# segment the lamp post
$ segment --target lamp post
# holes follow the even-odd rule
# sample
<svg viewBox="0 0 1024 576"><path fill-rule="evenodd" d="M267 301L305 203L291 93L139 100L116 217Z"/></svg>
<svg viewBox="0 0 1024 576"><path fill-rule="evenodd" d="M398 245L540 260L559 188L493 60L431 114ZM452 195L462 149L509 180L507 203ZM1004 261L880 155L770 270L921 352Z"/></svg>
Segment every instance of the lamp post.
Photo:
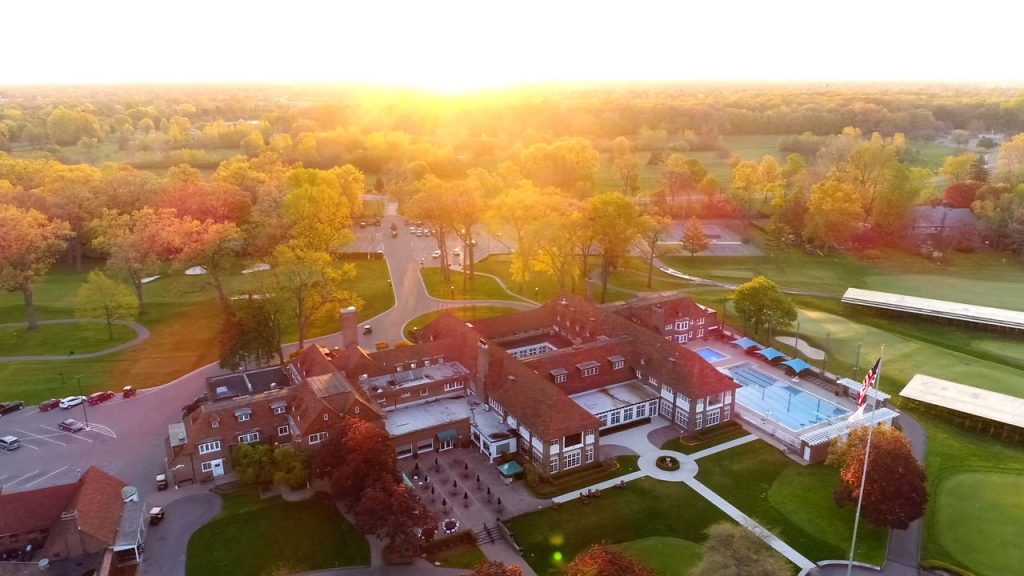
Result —
<svg viewBox="0 0 1024 576"><path fill-rule="evenodd" d="M82 406L83 407L84 423L87 430L89 428L89 424L87 412L87 406L88 402L83 397ZM79 395L84 397L84 394L82 392L81 378L79 374L76 378L78 386Z"/></svg>
<svg viewBox="0 0 1024 576"><path fill-rule="evenodd" d="M453 300L455 299L454 296L454 291L455 287L454 285L450 285L450 290L451 298L449 299Z"/></svg>

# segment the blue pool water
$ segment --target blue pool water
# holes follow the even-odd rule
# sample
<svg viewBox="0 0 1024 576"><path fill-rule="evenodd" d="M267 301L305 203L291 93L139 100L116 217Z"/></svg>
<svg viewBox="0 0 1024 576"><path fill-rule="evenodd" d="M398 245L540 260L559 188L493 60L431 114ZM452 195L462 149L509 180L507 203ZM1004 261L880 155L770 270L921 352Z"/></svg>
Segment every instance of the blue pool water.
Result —
<svg viewBox="0 0 1024 576"><path fill-rule="evenodd" d="M737 402L774 421L791 430L797 431L822 421L849 414L848 410L816 395L791 385L747 364L729 368L730 375L742 386L736 393Z"/></svg>
<svg viewBox="0 0 1024 576"><path fill-rule="evenodd" d="M696 349L696 353L702 357L709 362L714 362L722 360L728 357L727 356L711 348L705 348Z"/></svg>

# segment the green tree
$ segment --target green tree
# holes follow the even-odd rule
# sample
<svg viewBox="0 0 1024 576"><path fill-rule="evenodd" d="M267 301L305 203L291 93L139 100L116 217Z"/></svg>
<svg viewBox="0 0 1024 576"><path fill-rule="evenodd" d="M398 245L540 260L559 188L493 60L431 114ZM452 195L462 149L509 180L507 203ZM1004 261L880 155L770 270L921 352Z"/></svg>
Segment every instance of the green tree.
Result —
<svg viewBox="0 0 1024 576"><path fill-rule="evenodd" d="M288 487L292 489L299 489L306 485L310 476L309 461L305 455L296 451L290 447L278 447L273 454L274 465L273 480L274 484Z"/></svg>
<svg viewBox="0 0 1024 576"><path fill-rule="evenodd" d="M758 276L736 288L733 300L735 311L747 326L753 326L756 333L762 328L766 328L769 340L776 330L789 328L797 320L797 311L791 300L781 291L777 284L763 276Z"/></svg>
<svg viewBox="0 0 1024 576"><path fill-rule="evenodd" d="M132 320L138 313L139 305L130 288L108 277L101 270L92 270L89 274L86 281L78 290L76 300L76 316L83 318L103 318L107 324L109 338L113 339L112 324L118 320Z"/></svg>
<svg viewBox="0 0 1024 576"><path fill-rule="evenodd" d="M765 227L766 239L766 243L770 250L771 255L775 256L782 253L789 244L789 238L791 234L790 228L777 217L772 217L769 222Z"/></svg>
<svg viewBox="0 0 1024 576"><path fill-rule="evenodd" d="M984 184L989 182L990 173L984 157L979 155L976 155L970 167L968 180Z"/></svg>
<svg viewBox="0 0 1024 576"><path fill-rule="evenodd" d="M510 185L490 202L485 219L490 230L515 240L516 250L511 254L514 280L523 283L529 281L529 274L537 257L537 252L544 230L539 224L550 213L559 211L559 204L566 200L556 189L550 188L543 190L537 188L531 181L523 179Z"/></svg>
<svg viewBox="0 0 1024 576"><path fill-rule="evenodd" d="M745 208L746 217L749 222L751 216L753 207L752 206L753 197L758 185L758 171L759 167L756 162L744 160L738 163L733 167L732 174L732 188L738 197L737 199Z"/></svg>
<svg viewBox="0 0 1024 576"><path fill-rule="evenodd" d="M663 247L662 244L671 231L671 220L659 213L641 215L638 225L638 236L643 245L648 264L648 270L646 288L652 288L654 260L670 252L670 250Z"/></svg>
<svg viewBox="0 0 1024 576"><path fill-rule="evenodd" d="M904 434L890 425L877 426L872 435L870 458L867 467L867 477L863 487L862 513L867 521L874 526L905 530L910 523L922 517L928 500L926 471L913 455L909 441ZM867 427L858 427L851 432L846 441L836 441L826 463L840 468L840 486L835 493L836 502L840 505L856 501L861 493L868 433Z"/></svg>
<svg viewBox="0 0 1024 576"><path fill-rule="evenodd" d="M224 277L235 263L242 249L242 234L237 225L231 222L212 222L208 220L203 222L187 218L181 220L182 236L181 252L177 257L178 267L184 269L194 266L201 266L207 271L202 277L207 285L215 290L222 310L226 312L231 305L224 282Z"/></svg>
<svg viewBox="0 0 1024 576"><path fill-rule="evenodd" d="M69 146L73 145L83 138L100 138L101 130L99 122L93 114L83 111L73 110L62 106L56 108L48 117L46 123L47 131L53 143L62 146Z"/></svg>
<svg viewBox="0 0 1024 576"><path fill-rule="evenodd" d="M676 204L676 195L682 192L690 192L697 189L699 185L707 176L707 170L698 160L676 153L668 158L663 176L665 185L671 199L672 204Z"/></svg>
<svg viewBox="0 0 1024 576"><path fill-rule="evenodd" d="M707 237L700 221L695 217L691 217L687 222L684 228L681 240L684 250L690 253L692 258L697 253L705 251L711 246L711 242Z"/></svg>
<svg viewBox="0 0 1024 576"><path fill-rule="evenodd" d="M274 467L275 462L272 448L268 444L256 443L246 443L238 446L232 458L232 466L243 484L267 484L273 481L275 471Z"/></svg>
<svg viewBox="0 0 1024 576"><path fill-rule="evenodd" d="M624 137L617 137L612 144L612 160L613 166L622 184L622 194L634 194L639 189L639 161L634 152L632 143Z"/></svg>
<svg viewBox="0 0 1024 576"><path fill-rule="evenodd" d="M749 529L729 522L719 522L708 528L708 537L704 544L704 555L700 563L690 572L691 576L790 576L793 572L786 559L774 551Z"/></svg>
<svg viewBox="0 0 1024 576"><path fill-rule="evenodd" d="M604 302L607 294L607 285L610 275L617 267L621 259L627 255L630 247L637 235L639 223L639 213L634 204L626 197L617 193L604 193L590 198L586 204L585 217L594 244L601 250L601 302Z"/></svg>
<svg viewBox="0 0 1024 576"><path fill-rule="evenodd" d="M355 267L351 264L339 266L335 264L328 253L308 250L299 250L285 244L277 248L274 253L275 267L273 272L275 297L280 298L283 307L294 317L298 332L299 348L303 347L311 324L322 312L328 309L361 304L361 300L353 293L344 289L345 281L355 276Z"/></svg>
<svg viewBox="0 0 1024 576"><path fill-rule="evenodd" d="M600 156L587 139L577 137L555 141L551 144L543 143L533 144L521 153L520 162L524 174L537 185L543 187L556 187L567 193L574 193L579 196L584 191L588 191L592 188L595 177L600 167Z"/></svg>
<svg viewBox="0 0 1024 576"><path fill-rule="evenodd" d="M33 209L24 210L7 204L0 204L0 289L22 293L29 330L34 330L39 326L34 301L34 286L37 280L45 275L67 243L67 238L73 233L66 222L48 219L43 213Z"/></svg>
<svg viewBox="0 0 1024 576"><path fill-rule="evenodd" d="M810 240L819 244L827 249L831 247L841 248L847 246L861 228L864 214L861 199L850 185L834 179L828 179L814 186L808 203L808 209L805 219L805 236Z"/></svg>

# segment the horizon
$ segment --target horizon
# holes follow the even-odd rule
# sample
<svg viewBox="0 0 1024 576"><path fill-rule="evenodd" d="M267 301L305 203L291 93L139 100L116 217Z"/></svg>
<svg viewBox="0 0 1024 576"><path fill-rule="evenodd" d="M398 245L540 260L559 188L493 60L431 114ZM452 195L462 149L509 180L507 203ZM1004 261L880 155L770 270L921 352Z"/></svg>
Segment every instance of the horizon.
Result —
<svg viewBox="0 0 1024 576"><path fill-rule="evenodd" d="M429 6L392 2L353 6L321 6L307 0L295 0L286 12L270 13L262 6L229 1L209 5L193 0L139 5L121 0L98 0L85 5L61 6L61 19L53 20L50 6L20 5L9 7L10 22L46 22L50 32L43 42L33 26L10 27L9 46L32 46L7 63L0 86L221 85L331 85L428 90L441 93L459 93L557 85L619 85L681 83L716 84L902 84L979 85L1008 88L1024 85L1024 69L1007 69L999 54L1015 54L1016 22L1023 9L984 1L969 12L950 1L893 3L869 0L852 9L816 6L795 0L769 5L748 2L720 5L666 5L648 0L615 12L573 1L550 6L531 0L511 11L457 0ZM142 28L140 22L152 23L152 30Z"/></svg>

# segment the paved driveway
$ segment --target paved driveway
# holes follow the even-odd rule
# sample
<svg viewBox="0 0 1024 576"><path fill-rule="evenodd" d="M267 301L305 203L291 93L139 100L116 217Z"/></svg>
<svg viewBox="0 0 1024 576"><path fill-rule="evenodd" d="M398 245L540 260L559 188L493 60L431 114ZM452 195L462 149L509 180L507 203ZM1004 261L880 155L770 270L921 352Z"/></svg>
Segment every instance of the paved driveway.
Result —
<svg viewBox="0 0 1024 576"><path fill-rule="evenodd" d="M141 572L142 576L184 576L188 541L192 534L218 514L222 505L221 498L213 493L199 493L179 498L165 507L166 518L159 526L149 526L147 534L145 556Z"/></svg>

